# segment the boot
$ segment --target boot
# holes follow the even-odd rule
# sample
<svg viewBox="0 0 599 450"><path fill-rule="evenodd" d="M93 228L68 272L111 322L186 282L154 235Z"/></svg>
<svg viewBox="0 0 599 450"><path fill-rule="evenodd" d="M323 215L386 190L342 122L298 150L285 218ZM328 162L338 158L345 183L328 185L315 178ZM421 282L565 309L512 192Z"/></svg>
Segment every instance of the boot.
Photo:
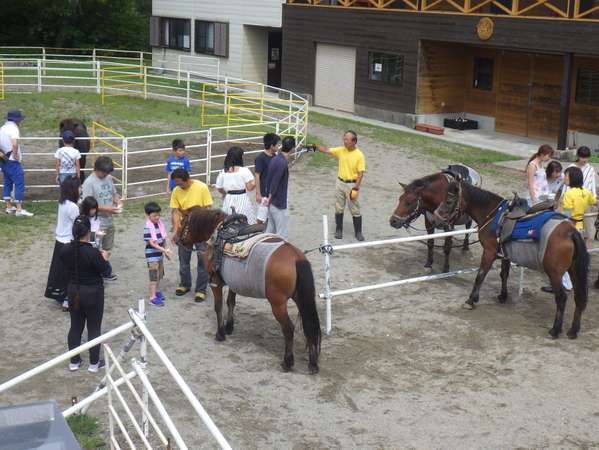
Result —
<svg viewBox="0 0 599 450"><path fill-rule="evenodd" d="M336 225L335 236L336 239L342 239L343 221L343 213L336 213L335 216L335 221Z"/></svg>
<svg viewBox="0 0 599 450"><path fill-rule="evenodd" d="M364 241L365 239L362 233L362 219L361 215L356 217L352 217L354 226L355 236L358 241Z"/></svg>

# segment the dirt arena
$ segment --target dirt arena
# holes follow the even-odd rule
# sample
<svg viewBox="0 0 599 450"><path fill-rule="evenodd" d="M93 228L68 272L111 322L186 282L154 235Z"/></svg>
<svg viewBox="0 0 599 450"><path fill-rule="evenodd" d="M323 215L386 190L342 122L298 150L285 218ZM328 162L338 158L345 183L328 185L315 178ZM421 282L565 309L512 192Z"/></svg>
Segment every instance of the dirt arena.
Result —
<svg viewBox="0 0 599 450"><path fill-rule="evenodd" d="M592 289L579 340L549 340L546 336L555 312L554 299L538 290L544 282L542 275L526 271L523 298L517 298L517 274L511 275L509 303L498 305L499 275L495 268L482 288L480 305L472 312L461 308L470 290L474 275L333 298L333 335L323 338L320 374L309 376L302 332L296 331L296 367L292 373L281 373L283 337L266 301L241 298L237 302L235 332L222 343L214 341L215 319L211 297L205 304L194 304L191 296L174 298L178 265L167 262L167 277L163 287L168 299L164 308L150 308L148 326L234 448L586 448L599 446L598 358L599 330L598 292ZM4 296L0 333L0 380L6 380L64 351L69 318L43 295L53 242L51 222L31 248L3 251L0 266ZM394 148L366 138L359 143L367 158L367 172L361 193L365 235L368 240L407 234L389 227L388 222L400 191L398 183L442 169L449 161L428 160L413 150ZM290 240L304 250L321 244L321 215L327 213L332 223L335 167L312 167L307 156L292 168L290 190L291 217ZM113 265L120 279L106 287L105 331L127 321L126 310L147 294L147 276L141 238L143 212L136 219L117 218L117 237ZM333 255L332 286L336 289L424 274L425 246L415 243L400 247L373 248ZM2 403L53 398L66 407L73 395L83 398L100 378L83 371L69 374L65 364L1 396ZM150 378L192 448L216 448L215 442L150 352ZM523 187L523 173L499 169L484 173L484 187L505 194ZM478 266L479 249L476 244L470 252L453 251L452 269ZM342 132L313 125L310 132L326 144L337 145ZM323 285L322 256L315 251L310 254L319 293ZM106 421L105 402L100 400L89 412ZM344 242L352 242L351 221L347 216ZM118 351L126 336L113 340L112 348ZM434 271L441 268L441 251L437 249ZM573 302L570 298L565 323L570 324ZM324 303L319 301L319 312L324 327Z"/></svg>

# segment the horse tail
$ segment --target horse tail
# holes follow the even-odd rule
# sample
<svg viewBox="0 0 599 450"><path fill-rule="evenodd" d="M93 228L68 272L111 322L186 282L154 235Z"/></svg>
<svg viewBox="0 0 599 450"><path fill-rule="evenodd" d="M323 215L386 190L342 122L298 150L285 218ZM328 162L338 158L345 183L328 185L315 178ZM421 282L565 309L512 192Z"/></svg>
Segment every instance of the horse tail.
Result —
<svg viewBox="0 0 599 450"><path fill-rule="evenodd" d="M307 260L303 259L296 261L296 271L297 275L296 282L296 293L295 300L298 307L306 340L306 345L310 350L315 352L316 360L320 354L321 338L321 328L315 298L315 284L310 262Z"/></svg>
<svg viewBox="0 0 599 450"><path fill-rule="evenodd" d="M573 285L574 289L574 296L576 304L582 311L586 308L588 296L588 277L590 258L584 241L579 232L576 231L572 233L572 239L574 243L574 255L571 267L574 275Z"/></svg>

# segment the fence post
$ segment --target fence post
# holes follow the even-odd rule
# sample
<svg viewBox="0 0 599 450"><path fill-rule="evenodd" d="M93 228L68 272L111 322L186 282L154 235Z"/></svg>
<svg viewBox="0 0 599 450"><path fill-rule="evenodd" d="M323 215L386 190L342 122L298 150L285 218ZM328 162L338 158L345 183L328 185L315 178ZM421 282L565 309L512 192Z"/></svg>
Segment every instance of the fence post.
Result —
<svg viewBox="0 0 599 450"><path fill-rule="evenodd" d="M224 85L224 101L223 103L224 109L223 111L225 115L227 112L228 92L228 76L225 76Z"/></svg>
<svg viewBox="0 0 599 450"><path fill-rule="evenodd" d="M101 79L100 75L101 71L101 62L99 61L95 61L96 75L96 90L99 95L101 92Z"/></svg>
<svg viewBox="0 0 599 450"><path fill-rule="evenodd" d="M106 387L107 391L108 407L109 425L110 443L110 448L113 449L113 443L115 439L114 432L114 421L113 416L111 411L112 409L112 384L108 379L110 372L110 358L105 358L105 370L106 370L105 374L107 382Z"/></svg>
<svg viewBox="0 0 599 450"><path fill-rule="evenodd" d="M177 72L177 83L180 84L181 78L181 55L179 55L177 59L178 59Z"/></svg>
<svg viewBox="0 0 599 450"><path fill-rule="evenodd" d="M189 109L190 105L190 73L191 72L187 71L187 76L186 95L186 105Z"/></svg>
<svg viewBox="0 0 599 450"><path fill-rule="evenodd" d="M206 183L210 188L211 174L211 157L212 135L212 128L207 129L206 140Z"/></svg>
<svg viewBox="0 0 599 450"><path fill-rule="evenodd" d="M96 62L96 48L93 48L92 53L92 59L94 66Z"/></svg>
<svg viewBox="0 0 599 450"><path fill-rule="evenodd" d="M38 92L42 92L42 77L41 64L41 60L38 59L37 62L37 78L38 84L37 88Z"/></svg>
<svg viewBox="0 0 599 450"><path fill-rule="evenodd" d="M264 122L264 95L265 93L264 84L260 84L260 121L263 122Z"/></svg>
<svg viewBox="0 0 599 450"><path fill-rule="evenodd" d="M147 68L145 65L143 68L144 90L144 99L147 99Z"/></svg>
<svg viewBox="0 0 599 450"><path fill-rule="evenodd" d="M326 324L325 331L327 335L331 334L332 326L331 296L330 263L330 256L328 250L329 243L328 236L328 219L327 215L322 215L323 223L323 228L324 266L325 284L324 291L325 289L326 312Z"/></svg>
<svg viewBox="0 0 599 450"><path fill-rule="evenodd" d="M140 71L140 75L142 72L145 76L145 67L143 59L143 53L141 50L139 53L139 59Z"/></svg>
<svg viewBox="0 0 599 450"><path fill-rule="evenodd" d="M123 138L122 141L122 178L121 176L122 182L122 197L125 201L127 198L127 188L128 178L127 174L128 170L128 138Z"/></svg>
<svg viewBox="0 0 599 450"><path fill-rule="evenodd" d="M145 371L147 368L147 342L144 334L140 333L139 339L140 345L140 364ZM144 411L142 415L141 423L143 432L146 437L149 437L149 420ZM141 319L144 323L146 322L145 303L145 299L140 299L138 303L138 309L139 315ZM148 405L149 401L148 390L144 384L142 392L142 401L146 411L148 409Z"/></svg>
<svg viewBox="0 0 599 450"><path fill-rule="evenodd" d="M278 121L275 126L275 134L279 135L280 131L280 124Z"/></svg>
<svg viewBox="0 0 599 450"><path fill-rule="evenodd" d="M295 121L295 130L294 137L297 144L299 137L299 117L300 113L299 108L297 112L296 110Z"/></svg>

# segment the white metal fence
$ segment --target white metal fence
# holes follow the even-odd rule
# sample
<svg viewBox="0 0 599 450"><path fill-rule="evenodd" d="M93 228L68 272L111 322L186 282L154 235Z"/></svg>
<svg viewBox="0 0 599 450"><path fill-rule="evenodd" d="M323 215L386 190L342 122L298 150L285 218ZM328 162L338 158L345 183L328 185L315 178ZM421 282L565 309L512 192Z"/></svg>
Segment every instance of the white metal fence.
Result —
<svg viewBox="0 0 599 450"><path fill-rule="evenodd" d="M54 358L12 379L0 384L0 394L37 376L59 365L65 365L72 357L82 353L97 345L102 344L106 360L105 375L101 383L92 394L63 411L63 416L68 417L79 412L85 412L91 404L106 395L109 421L109 437L111 449L120 449L124 440L129 448L136 449L134 438L130 435L131 427L135 431L136 437L148 450L153 448L151 440L157 440L165 448L170 448L170 437L174 440L179 449L190 449L169 414L148 376L149 368L147 355L148 345L154 350L155 354L188 401L197 415L223 450L232 448L197 398L146 326L145 301L140 299L138 310L129 309L130 321L76 348ZM119 354L115 355L111 348L106 342L127 332L131 333L129 339ZM139 345L139 359L135 358L131 360L132 370L127 372L123 366L125 360L136 341ZM135 402L132 406L119 388L124 384ZM159 422L152 412L154 407L168 432L162 429ZM141 384L141 395L132 382L136 377ZM132 409L135 404L141 412L137 419ZM191 448L198 448L200 443L195 442ZM173 385L169 379L169 389ZM117 426L120 432L115 431Z"/></svg>
<svg viewBox="0 0 599 450"><path fill-rule="evenodd" d="M213 175L220 167L219 160L226 152L225 146L233 142L258 146L261 136L267 132L294 136L299 147L305 142L308 129L308 101L290 91L253 82L220 75L218 63L178 58L173 67L167 67L168 60L159 67L145 66L144 62L149 54L108 49L59 49L12 47L0 47L0 60L4 67L4 88L9 102L11 92L39 92L61 89L87 90L103 96L128 95L182 102L188 107L199 105L237 117L239 121L229 120L226 125L210 126L186 132L136 136L102 137L118 146L122 152L98 144L97 152L111 156L115 160L117 180L124 198L137 198L163 194L166 189L164 166L166 154L170 149L170 140L175 136L186 136L193 140L188 147L194 151L190 159L197 164L191 176L204 178L209 184ZM34 199L55 199L57 185L54 179L54 154L58 141L57 136L24 137L22 143L28 197ZM210 66L217 69L206 74L188 69L194 66ZM208 85L214 92L206 96ZM133 79L119 79L120 74ZM87 172L93 164L87 163ZM257 148L247 153L256 153Z"/></svg>

